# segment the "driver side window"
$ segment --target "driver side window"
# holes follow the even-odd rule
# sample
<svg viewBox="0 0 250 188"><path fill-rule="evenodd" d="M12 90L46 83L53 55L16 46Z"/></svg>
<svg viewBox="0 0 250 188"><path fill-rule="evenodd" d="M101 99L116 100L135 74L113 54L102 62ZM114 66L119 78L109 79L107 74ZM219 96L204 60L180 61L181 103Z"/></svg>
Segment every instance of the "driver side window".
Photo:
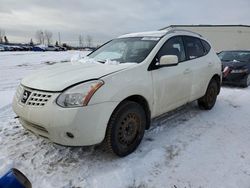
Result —
<svg viewBox="0 0 250 188"><path fill-rule="evenodd" d="M176 55L178 58L178 62L181 62L186 60L184 46L181 35L177 37L175 37L171 38L165 42L165 43L161 48L158 53L157 56L158 61L159 61L161 56L168 55Z"/></svg>

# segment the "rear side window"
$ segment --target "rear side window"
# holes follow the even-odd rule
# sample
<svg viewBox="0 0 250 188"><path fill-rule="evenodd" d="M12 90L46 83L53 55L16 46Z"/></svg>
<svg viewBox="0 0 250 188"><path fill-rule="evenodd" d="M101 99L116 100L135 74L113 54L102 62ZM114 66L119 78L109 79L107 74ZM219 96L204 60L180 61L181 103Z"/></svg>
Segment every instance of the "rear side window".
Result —
<svg viewBox="0 0 250 188"><path fill-rule="evenodd" d="M204 55L208 54L211 48L211 47L208 42L204 41L206 40L201 40L202 44L204 48Z"/></svg>
<svg viewBox="0 0 250 188"><path fill-rule="evenodd" d="M188 59L194 59L200 57L204 55L204 49L200 40L200 39L193 37L184 37L184 42L187 54L186 54Z"/></svg>

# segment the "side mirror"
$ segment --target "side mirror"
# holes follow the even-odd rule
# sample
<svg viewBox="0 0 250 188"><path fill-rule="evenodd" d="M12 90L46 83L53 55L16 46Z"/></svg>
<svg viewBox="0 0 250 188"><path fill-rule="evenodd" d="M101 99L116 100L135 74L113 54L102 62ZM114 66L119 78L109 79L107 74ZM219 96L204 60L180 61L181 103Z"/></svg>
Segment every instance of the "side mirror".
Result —
<svg viewBox="0 0 250 188"><path fill-rule="evenodd" d="M169 66L178 65L178 57L175 55L163 55L165 56L161 56L160 61L160 65L168 65Z"/></svg>

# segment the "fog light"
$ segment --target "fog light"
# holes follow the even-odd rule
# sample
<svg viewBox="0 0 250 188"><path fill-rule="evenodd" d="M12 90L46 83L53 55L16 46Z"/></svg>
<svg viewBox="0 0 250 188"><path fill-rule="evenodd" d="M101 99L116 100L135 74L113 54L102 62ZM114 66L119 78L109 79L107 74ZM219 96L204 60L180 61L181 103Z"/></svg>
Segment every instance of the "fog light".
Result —
<svg viewBox="0 0 250 188"><path fill-rule="evenodd" d="M73 139L74 137L75 136L71 133L70 132L66 132L66 134L69 138Z"/></svg>

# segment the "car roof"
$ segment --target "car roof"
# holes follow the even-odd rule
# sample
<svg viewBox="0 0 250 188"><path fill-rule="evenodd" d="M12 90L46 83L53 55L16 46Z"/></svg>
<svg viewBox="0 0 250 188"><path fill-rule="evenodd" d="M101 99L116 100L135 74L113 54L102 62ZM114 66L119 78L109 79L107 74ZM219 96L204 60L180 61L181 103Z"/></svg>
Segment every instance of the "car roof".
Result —
<svg viewBox="0 0 250 188"><path fill-rule="evenodd" d="M165 35L166 35L167 31L147 31L149 32L144 32L132 33L126 34L119 37L120 38L135 37L161 37Z"/></svg>
<svg viewBox="0 0 250 188"><path fill-rule="evenodd" d="M250 50L222 50L224 51L220 51L223 52L250 52Z"/></svg>
<svg viewBox="0 0 250 188"><path fill-rule="evenodd" d="M181 29L173 28L166 28L168 29L157 31L149 31L145 32L131 33L123 35L117 38L121 38L136 37L156 37L160 38L163 37L168 34L175 33L179 33L177 34L192 36L199 37L203 38L202 35L199 34L191 31Z"/></svg>

